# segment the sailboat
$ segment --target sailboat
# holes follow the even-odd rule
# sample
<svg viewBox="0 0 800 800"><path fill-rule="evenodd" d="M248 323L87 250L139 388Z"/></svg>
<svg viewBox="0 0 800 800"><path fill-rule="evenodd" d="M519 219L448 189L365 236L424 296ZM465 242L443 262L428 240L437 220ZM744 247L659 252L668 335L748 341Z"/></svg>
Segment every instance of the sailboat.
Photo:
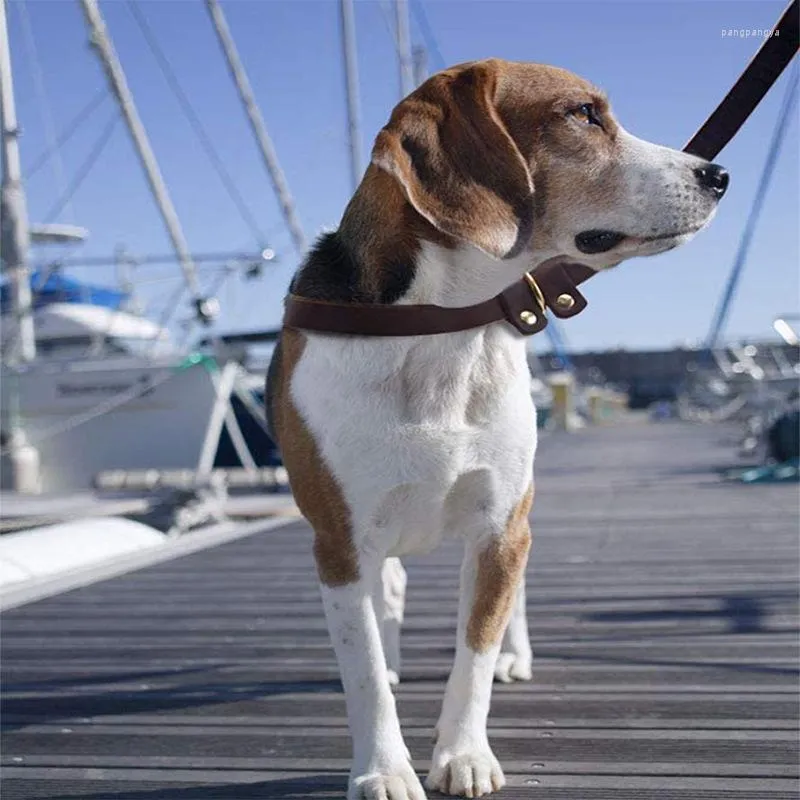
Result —
<svg viewBox="0 0 800 800"><path fill-rule="evenodd" d="M170 486L189 489L216 481L275 486L285 484L276 448L267 434L262 393L237 359L216 358L213 350L178 347L166 326L127 309L125 291L81 283L52 266L30 274L26 266L29 243L77 240L84 234L53 225L48 232L28 226L19 163L5 0L0 6L3 154L3 260L7 279L0 289L2 362L0 406L0 487L26 493L68 493L92 488L145 490ZM193 263L171 202L95 0L81 0L92 40L126 121L171 237L189 289L195 288L193 300L198 318L208 320L214 315L216 299L198 295ZM274 258L272 250L259 253L262 260Z"/></svg>

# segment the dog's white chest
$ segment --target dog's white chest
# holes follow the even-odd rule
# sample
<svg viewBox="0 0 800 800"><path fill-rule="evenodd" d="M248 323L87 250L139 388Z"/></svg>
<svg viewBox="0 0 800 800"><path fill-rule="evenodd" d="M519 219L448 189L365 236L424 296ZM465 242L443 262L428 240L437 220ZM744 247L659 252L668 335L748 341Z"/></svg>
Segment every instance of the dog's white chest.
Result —
<svg viewBox="0 0 800 800"><path fill-rule="evenodd" d="M343 341L334 337L311 336L292 380L292 395L318 445L321 454L338 481L353 516L355 536L378 537L396 554L431 550L446 533L470 534L470 530L499 524L518 500L531 467L536 441L535 413L530 395L524 342L501 323L484 330L417 339Z"/></svg>

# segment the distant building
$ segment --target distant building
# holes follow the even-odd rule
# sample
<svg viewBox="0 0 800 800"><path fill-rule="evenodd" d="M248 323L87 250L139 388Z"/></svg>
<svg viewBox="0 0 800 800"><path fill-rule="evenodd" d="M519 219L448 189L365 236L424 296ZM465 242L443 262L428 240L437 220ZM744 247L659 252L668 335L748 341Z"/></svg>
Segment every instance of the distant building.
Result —
<svg viewBox="0 0 800 800"><path fill-rule="evenodd" d="M693 371L705 368L718 369L713 360L709 361L703 349L676 348L668 350L642 351L614 350L598 352L571 353L570 357L578 379L589 383L606 382L628 393L630 408L643 408L658 400L674 400ZM778 351L777 357L795 365L800 358L797 346L774 342L754 342L746 345L757 349L753 359L768 370L776 365L774 350ZM553 353L546 353L538 357L538 368L548 373L559 368L557 356ZM736 361L736 356L728 351L728 358Z"/></svg>

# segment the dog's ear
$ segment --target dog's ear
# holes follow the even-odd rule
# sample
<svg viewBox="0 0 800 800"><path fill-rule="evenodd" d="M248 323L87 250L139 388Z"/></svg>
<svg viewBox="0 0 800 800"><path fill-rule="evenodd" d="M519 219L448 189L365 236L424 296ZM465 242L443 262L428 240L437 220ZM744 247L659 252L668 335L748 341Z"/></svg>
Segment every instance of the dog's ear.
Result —
<svg viewBox="0 0 800 800"><path fill-rule="evenodd" d="M499 116L494 102L498 79L498 68L490 61L453 68L432 78L396 107L387 126L379 133L372 154L372 162L394 176L401 184L408 202L427 220L444 233L469 242L496 259L509 257L521 250L531 235L533 215L533 181L529 167Z"/></svg>

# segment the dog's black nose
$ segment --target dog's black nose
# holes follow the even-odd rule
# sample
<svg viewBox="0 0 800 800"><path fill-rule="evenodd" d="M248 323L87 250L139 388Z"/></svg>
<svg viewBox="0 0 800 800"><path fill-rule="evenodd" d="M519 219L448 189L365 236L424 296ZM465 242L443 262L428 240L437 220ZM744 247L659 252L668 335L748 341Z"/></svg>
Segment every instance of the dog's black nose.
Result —
<svg viewBox="0 0 800 800"><path fill-rule="evenodd" d="M721 198L726 192L729 182L729 174L724 168L714 163L710 163L695 169L694 173L702 187L711 191L717 198Z"/></svg>

